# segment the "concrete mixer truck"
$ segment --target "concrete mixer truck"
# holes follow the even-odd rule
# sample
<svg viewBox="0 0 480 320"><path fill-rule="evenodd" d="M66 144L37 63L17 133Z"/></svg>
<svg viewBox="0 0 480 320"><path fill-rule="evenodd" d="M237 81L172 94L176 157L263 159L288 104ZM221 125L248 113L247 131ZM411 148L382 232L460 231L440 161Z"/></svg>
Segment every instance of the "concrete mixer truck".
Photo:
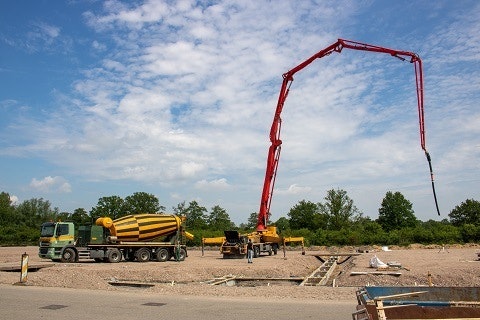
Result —
<svg viewBox="0 0 480 320"><path fill-rule="evenodd" d="M184 230L185 218L174 215L158 214L140 214L126 216L113 220L108 217L97 218L94 225L84 225L76 227L73 222L46 222L41 225L41 234L39 244L39 257L67 263L76 262L82 259L92 259L98 262L106 262L115 263L123 260L145 262L152 260L163 262L173 258L178 261L183 261L187 256L186 239L193 239L193 235Z"/></svg>

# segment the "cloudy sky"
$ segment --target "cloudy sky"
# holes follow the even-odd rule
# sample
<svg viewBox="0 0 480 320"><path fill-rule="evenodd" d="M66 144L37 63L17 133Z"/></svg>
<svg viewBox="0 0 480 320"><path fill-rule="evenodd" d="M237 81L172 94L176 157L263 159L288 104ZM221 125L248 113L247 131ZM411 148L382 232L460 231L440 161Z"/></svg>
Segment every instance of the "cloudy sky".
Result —
<svg viewBox="0 0 480 320"><path fill-rule="evenodd" d="M257 1L46 1L0 1L0 189L19 201L43 197L64 212L81 207L89 211L101 197L115 195L123 197L139 191L153 193L168 210L182 201L195 201L209 209L215 205L225 208L235 223L246 222L251 212L258 211L265 171L270 129L283 74L317 52L341 38L417 53L422 59L424 68L426 145L432 157L441 216L437 217L431 189L428 165L420 145L413 64L382 54L347 50L319 59L296 75L282 114L282 151L271 209L273 221L286 214L299 200L322 201L329 189L344 189L365 216L376 218L381 201L388 191L399 191L412 203L417 217L422 220L447 218L450 211L466 199L480 200L480 62L480 3L474 0L444 1Z"/></svg>

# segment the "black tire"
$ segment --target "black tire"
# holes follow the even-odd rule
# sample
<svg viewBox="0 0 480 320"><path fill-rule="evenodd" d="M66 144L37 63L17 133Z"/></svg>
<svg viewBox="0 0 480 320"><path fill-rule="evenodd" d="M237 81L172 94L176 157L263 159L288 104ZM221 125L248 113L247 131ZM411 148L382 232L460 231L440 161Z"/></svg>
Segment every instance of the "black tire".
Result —
<svg viewBox="0 0 480 320"><path fill-rule="evenodd" d="M271 256L273 252L274 251L270 248L268 252L268 255Z"/></svg>
<svg viewBox="0 0 480 320"><path fill-rule="evenodd" d="M139 248L135 253L135 257L137 261L142 262L146 262L150 261L151 257L151 251L147 248Z"/></svg>
<svg viewBox="0 0 480 320"><path fill-rule="evenodd" d="M177 254L176 258L178 258L177 262L178 261L184 261L186 257L187 254L185 249L184 248L180 248L180 249Z"/></svg>
<svg viewBox="0 0 480 320"><path fill-rule="evenodd" d="M157 250L155 257L157 261L162 262L164 262L170 260L170 254L168 250L169 249L164 248L160 248L162 249Z"/></svg>
<svg viewBox="0 0 480 320"><path fill-rule="evenodd" d="M254 250L253 257L256 258L260 256L260 248L257 246L255 246L253 252Z"/></svg>
<svg viewBox="0 0 480 320"><path fill-rule="evenodd" d="M122 259L122 254L120 250L116 248L111 249L107 250L106 257L107 255L107 261L110 263L117 263L121 261Z"/></svg>
<svg viewBox="0 0 480 320"><path fill-rule="evenodd" d="M72 248L66 248L62 253L61 262L66 263L72 263L76 261L76 253L74 249Z"/></svg>
<svg viewBox="0 0 480 320"><path fill-rule="evenodd" d="M276 255L277 255L277 251L278 249L276 245L274 245L273 248L273 254Z"/></svg>

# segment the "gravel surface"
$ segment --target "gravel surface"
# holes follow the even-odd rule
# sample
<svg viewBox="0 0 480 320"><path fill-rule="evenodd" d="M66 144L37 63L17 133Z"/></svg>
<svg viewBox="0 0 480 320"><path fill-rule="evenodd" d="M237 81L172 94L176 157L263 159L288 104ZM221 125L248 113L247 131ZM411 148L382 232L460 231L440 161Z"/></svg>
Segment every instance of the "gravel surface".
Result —
<svg viewBox="0 0 480 320"><path fill-rule="evenodd" d="M411 246L407 248L398 248L392 247L385 251L380 247L364 248L308 248L305 256L299 251L279 251L278 255L255 258L253 264L248 264L246 259L223 259L217 250L205 250L203 257L200 249L190 249L184 262L122 262L114 264L89 261L68 264L64 263L56 263L38 258L38 247L0 247L0 267L19 266L23 252L29 254L29 266L45 264L50 266L29 272L26 285L36 286L77 288L112 291L137 290L159 294L246 297L259 297L276 299L327 300L355 301L355 290L365 285L424 286L430 284L437 286L480 286L480 262L477 254L480 250L480 245L472 245L444 247L438 246ZM335 253L350 254L358 254L350 257L342 255L337 259L339 263L327 286L298 286L298 282L287 280L291 278L303 278L315 271L323 263L315 255L325 258ZM375 256L385 263L392 263L400 268L390 269L382 272L400 273L399 275L373 274L377 269L369 267L370 259ZM208 284L214 279L218 279L226 276L234 276L238 278L252 278L248 281L240 281L234 286ZM12 284L20 281L20 272L0 271L0 284ZM149 285L146 287L132 287L117 284L126 282ZM357 273L367 273L359 275L351 275Z"/></svg>

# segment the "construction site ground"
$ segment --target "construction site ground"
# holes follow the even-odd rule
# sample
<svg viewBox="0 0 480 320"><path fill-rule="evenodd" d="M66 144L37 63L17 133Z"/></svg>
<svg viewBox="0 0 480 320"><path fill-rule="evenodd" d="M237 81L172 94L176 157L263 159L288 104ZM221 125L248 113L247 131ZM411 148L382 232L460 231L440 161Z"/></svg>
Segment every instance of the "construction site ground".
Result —
<svg viewBox="0 0 480 320"><path fill-rule="evenodd" d="M21 265L22 253L27 253L29 265L42 267L34 271L29 271L25 285L45 287L61 287L111 291L128 290L139 290L153 294L209 296L222 297L255 297L273 299L330 300L355 301L355 292L357 288L368 285L405 286L480 286L480 263L479 259L480 245L471 244L460 246L428 246L414 245L407 247L332 248L318 247L306 249L306 254L302 255L300 249L290 249L272 256L264 255L255 259L252 264L248 264L246 259L223 259L218 250L211 248L205 249L203 257L201 248L190 248L186 260L182 262L140 262L100 263L89 261L74 263L62 263L39 259L37 247L0 247L0 271L0 281L0 285L10 285L20 281L20 271L7 271ZM298 286L299 282L289 280L307 277L323 264L316 256L324 259L339 253L338 264L326 286ZM380 270L370 267L370 261L374 256L393 267ZM218 282L227 277L231 278L250 279L227 285L211 285L214 279ZM349 257L348 253L357 254Z"/></svg>

